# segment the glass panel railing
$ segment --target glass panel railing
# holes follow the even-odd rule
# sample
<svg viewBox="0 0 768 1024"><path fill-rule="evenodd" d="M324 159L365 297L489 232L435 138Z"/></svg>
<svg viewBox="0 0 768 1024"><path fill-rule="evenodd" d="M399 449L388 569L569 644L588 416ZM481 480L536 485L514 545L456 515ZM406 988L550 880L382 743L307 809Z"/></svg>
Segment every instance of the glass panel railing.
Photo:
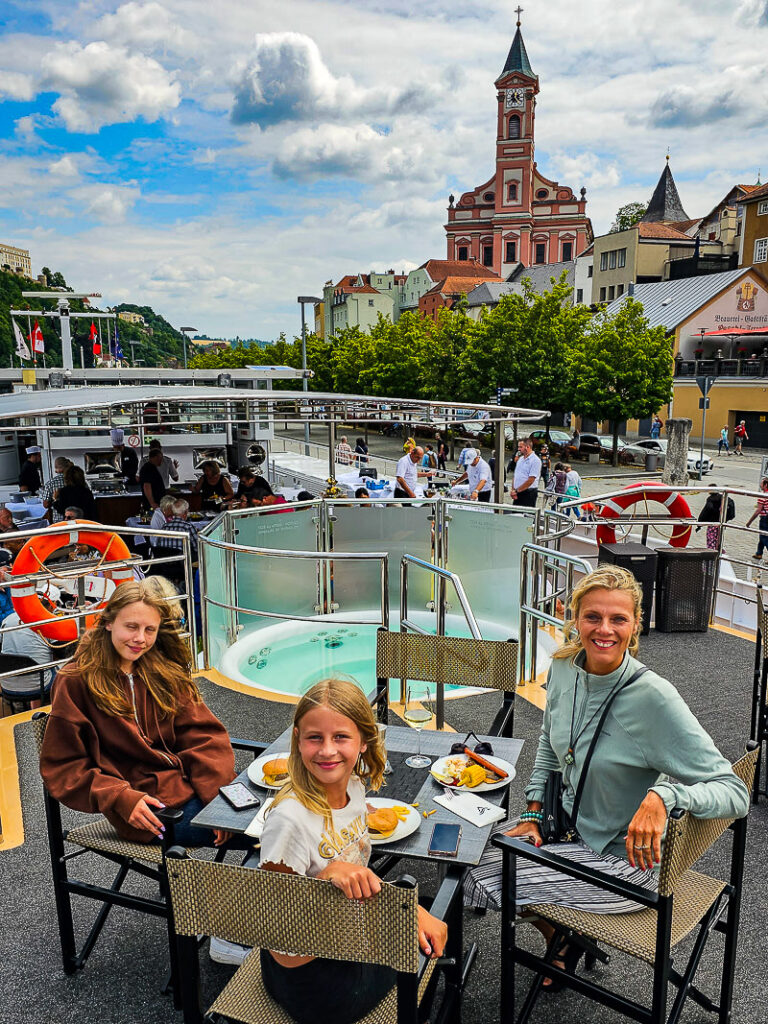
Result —
<svg viewBox="0 0 768 1024"><path fill-rule="evenodd" d="M388 553L390 620L394 629L398 621L400 593L400 560L404 554L410 554L430 562L434 561L432 546L432 526L433 504L426 503L416 506L398 506L391 504L381 507L364 508L357 506L335 505L331 526L332 550L343 552L384 552ZM381 602L381 581L378 563L338 562L333 563L334 602L339 605L339 612L376 610L377 615ZM409 614L423 614L434 597L434 581L429 573L414 574L409 596Z"/></svg>
<svg viewBox="0 0 768 1024"><path fill-rule="evenodd" d="M205 538L218 541L223 539L222 518L205 531L199 545L199 558L201 570L201 604L204 640L208 663L214 667L218 666L224 653L230 645L230 625L234 623L228 607L234 603L234 581L228 569L227 556L225 550L206 543Z"/></svg>
<svg viewBox="0 0 768 1024"><path fill-rule="evenodd" d="M448 554L445 567L460 576L471 608L486 639L504 639L517 636L519 625L520 593L520 552L523 544L532 541L533 535L534 514L506 511L500 514L466 503L448 506L447 511L451 518L447 526ZM460 635L470 635L466 623L460 623ZM449 590L448 604L456 604ZM460 613L460 609L454 607L453 613Z"/></svg>

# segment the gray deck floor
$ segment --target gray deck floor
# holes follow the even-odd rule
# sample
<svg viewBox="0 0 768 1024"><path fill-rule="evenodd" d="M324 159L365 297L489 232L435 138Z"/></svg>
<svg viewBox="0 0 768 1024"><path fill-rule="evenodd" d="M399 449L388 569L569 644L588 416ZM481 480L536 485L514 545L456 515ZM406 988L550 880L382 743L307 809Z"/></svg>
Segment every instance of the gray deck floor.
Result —
<svg viewBox="0 0 768 1024"><path fill-rule="evenodd" d="M3 965L0 986L0 1024L56 1023L98 1020L114 1024L164 1024L181 1020L170 1000L160 994L167 963L163 923L116 908L85 970L72 978L62 974L36 757L29 727L16 729L26 840L23 846L0 854L0 961ZM641 660L673 681L726 755L735 760L748 734L753 644L719 632L704 635L652 635L641 642ZM768 882L766 871L768 805L765 801L751 812L746 881L733 1021L767 1021L765 969L766 959L765 913ZM481 951L465 995L464 1024L492 1024L498 1020L499 915L478 916L465 914L466 937L476 939ZM205 697L235 735L272 739L287 725L291 706L258 701L204 683ZM563 993L542 999L534 1019L543 1022L588 1020L602 1023L619 1019L611 1011L587 1006L578 995ZM526 741L511 799L513 809L523 803L522 791L533 757L541 713L525 701L518 701L515 732ZM617 954L608 967L598 966L593 975L608 984L617 983L624 993L642 997L648 989L649 970L632 960ZM449 722L458 730L482 727L490 721L498 698L494 695L449 702ZM702 988L712 991L721 939L716 935L699 971ZM204 957L204 986L210 998L229 976L232 970L212 964ZM690 1003L682 1020L693 1022L713 1019ZM713 856L705 868L713 873L723 870L723 857ZM428 868L420 871L420 882L426 891L435 882ZM528 928L521 930L521 941L536 946L538 937Z"/></svg>

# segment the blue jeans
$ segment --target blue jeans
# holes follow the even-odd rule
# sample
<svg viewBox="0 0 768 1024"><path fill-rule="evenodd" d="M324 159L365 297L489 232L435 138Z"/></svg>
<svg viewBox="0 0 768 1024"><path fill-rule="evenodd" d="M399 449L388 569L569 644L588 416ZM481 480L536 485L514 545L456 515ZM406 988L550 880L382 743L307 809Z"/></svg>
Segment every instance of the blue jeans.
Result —
<svg viewBox="0 0 768 1024"><path fill-rule="evenodd" d="M761 516L759 520L759 525L760 533L758 541L757 557L762 557L764 550L768 550L768 516Z"/></svg>
<svg viewBox="0 0 768 1024"><path fill-rule="evenodd" d="M183 813L183 818L175 827L175 842L182 846L212 846L214 839L213 831L208 828L191 825L192 820L206 805L197 797L192 797L186 804L179 808ZM250 850L254 844L254 839L244 835L235 835L227 844L227 849L244 850Z"/></svg>

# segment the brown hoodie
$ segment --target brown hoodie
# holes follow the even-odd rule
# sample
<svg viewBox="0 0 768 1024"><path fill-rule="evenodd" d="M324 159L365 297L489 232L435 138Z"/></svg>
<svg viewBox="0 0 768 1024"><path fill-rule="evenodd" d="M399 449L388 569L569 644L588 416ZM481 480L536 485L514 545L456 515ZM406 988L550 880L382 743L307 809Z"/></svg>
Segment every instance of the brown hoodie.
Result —
<svg viewBox="0 0 768 1024"><path fill-rule="evenodd" d="M163 718L156 703L139 677L134 676L135 717L119 717L105 713L96 705L75 662L61 672L54 683L52 706L41 754L41 774L51 795L72 809L103 813L123 838L147 843L156 839L150 832L133 828L126 821L144 794L154 796L173 809L197 795L205 804L217 794L219 787L234 779L234 756L225 727L203 703L185 702L173 717ZM131 689L127 675L122 677L127 697L131 704Z"/></svg>

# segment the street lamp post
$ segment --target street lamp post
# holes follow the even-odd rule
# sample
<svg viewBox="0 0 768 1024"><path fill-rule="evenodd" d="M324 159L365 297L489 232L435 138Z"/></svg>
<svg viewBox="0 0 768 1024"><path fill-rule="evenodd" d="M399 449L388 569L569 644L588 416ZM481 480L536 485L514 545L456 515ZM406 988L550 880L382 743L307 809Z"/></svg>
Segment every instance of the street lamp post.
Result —
<svg viewBox="0 0 768 1024"><path fill-rule="evenodd" d="M187 334L197 334L199 329L192 327L181 327L179 329L183 336L184 341L183 350L184 368L187 369Z"/></svg>
<svg viewBox="0 0 768 1024"><path fill-rule="evenodd" d="M301 308L301 328L302 350L302 388L304 392L308 392L307 363L306 338L305 304L316 304L322 302L322 299L312 296L299 296L297 300ZM305 412L304 424L305 455L309 456L310 425Z"/></svg>

